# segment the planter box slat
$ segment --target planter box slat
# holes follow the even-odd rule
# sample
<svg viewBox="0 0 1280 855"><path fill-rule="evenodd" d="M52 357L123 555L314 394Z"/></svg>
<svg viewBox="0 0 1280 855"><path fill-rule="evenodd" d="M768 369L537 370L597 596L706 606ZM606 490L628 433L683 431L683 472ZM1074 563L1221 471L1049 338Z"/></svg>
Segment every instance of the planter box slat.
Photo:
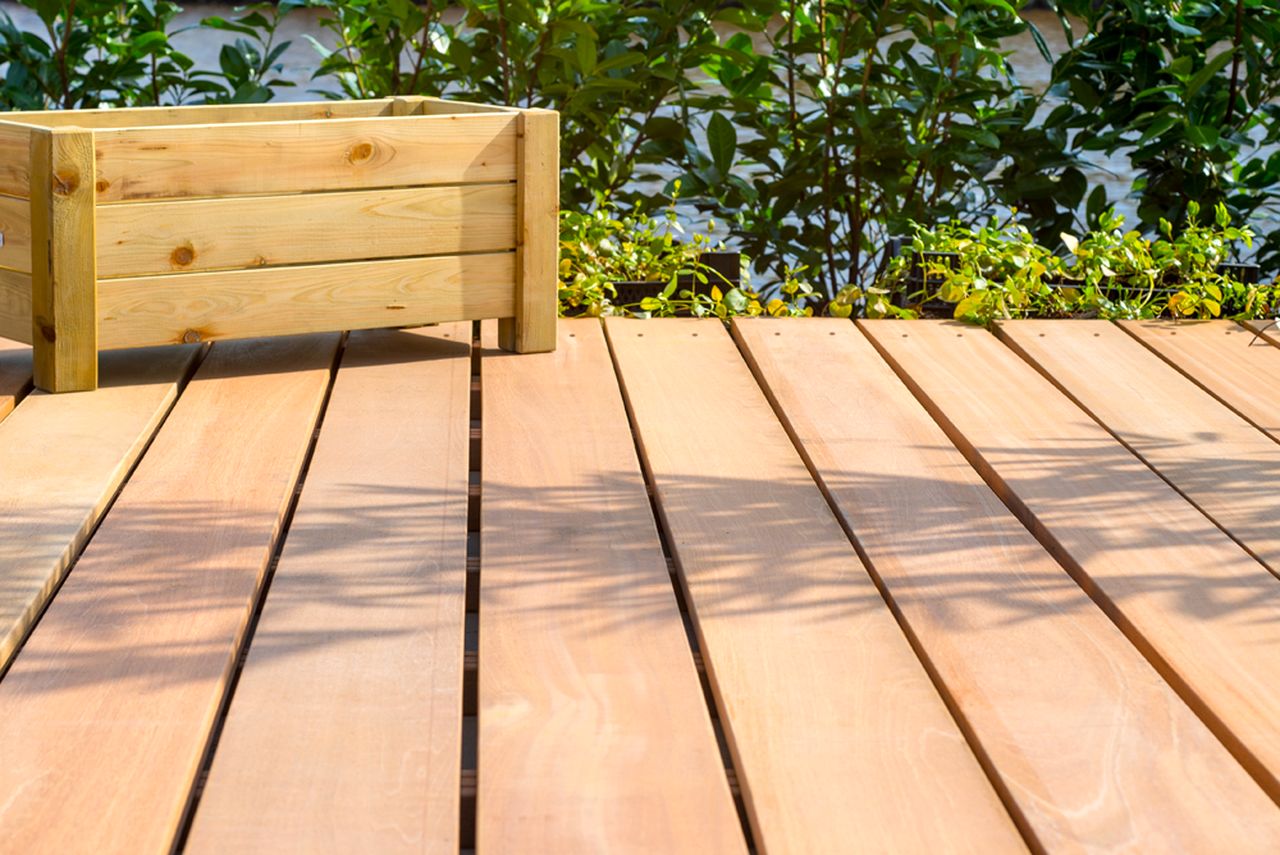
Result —
<svg viewBox="0 0 1280 855"><path fill-rule="evenodd" d="M96 214L100 278L332 261L506 251L516 248L516 184L491 184L154 202L101 206Z"/></svg>
<svg viewBox="0 0 1280 855"><path fill-rule="evenodd" d="M53 392L96 388L98 350L174 343L488 319L498 319L502 346L520 353L555 349L559 186L558 115L552 111L460 104L416 95L366 101L128 109L9 114L0 127L0 183L0 336L34 344L35 385Z"/></svg>
<svg viewBox="0 0 1280 855"><path fill-rule="evenodd" d="M309 122L265 122L116 129L97 132L99 203L136 199L174 198L383 188L395 186L515 181L518 114L493 115L384 117L369 119L338 119Z"/></svg>
<svg viewBox="0 0 1280 855"><path fill-rule="evenodd" d="M516 253L502 253L297 266L103 280L99 286L99 346L108 349L352 329L414 326L430 323L512 316L516 309L511 283L515 277Z"/></svg>

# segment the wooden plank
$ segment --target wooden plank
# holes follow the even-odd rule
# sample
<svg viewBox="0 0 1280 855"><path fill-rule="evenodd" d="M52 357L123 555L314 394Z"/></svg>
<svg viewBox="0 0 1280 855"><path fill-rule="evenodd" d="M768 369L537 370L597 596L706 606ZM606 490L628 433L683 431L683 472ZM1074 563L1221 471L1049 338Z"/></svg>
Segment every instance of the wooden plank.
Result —
<svg viewBox="0 0 1280 855"><path fill-rule="evenodd" d="M239 680L185 852L458 852L470 374L470 324L455 324L416 332L355 332L347 343L297 509Z"/></svg>
<svg viewBox="0 0 1280 855"><path fill-rule="evenodd" d="M483 426L477 852L745 852L744 840L678 610L605 341L597 320L563 323L555 354L518 357L496 351L496 323L485 324L482 361Z"/></svg>
<svg viewBox="0 0 1280 855"><path fill-rule="evenodd" d="M984 330L947 322L920 321L911 323L861 322L865 331L985 479L1276 800L1280 792L1280 638L1266 629L1280 621L1280 582L1013 351Z"/></svg>
<svg viewBox="0 0 1280 855"><path fill-rule="evenodd" d="M32 369L30 348L21 344L0 339L0 421L11 413L19 401L31 389Z"/></svg>
<svg viewBox="0 0 1280 855"><path fill-rule="evenodd" d="M0 193L11 196L24 198L28 197L30 188L30 167L31 129L8 120L19 114L4 112L5 121L0 121Z"/></svg>
<svg viewBox="0 0 1280 855"><path fill-rule="evenodd" d="M819 319L802 322L734 321L734 333L819 482L938 678L992 772L1044 851L1114 850L1137 844L1154 851L1276 851L1280 846L1280 811L1117 629L997 498L861 334L847 320Z"/></svg>
<svg viewBox="0 0 1280 855"><path fill-rule="evenodd" d="M507 113L516 112L518 108L501 105L494 105L465 102L433 97L418 96L422 104L422 111L429 115L442 115L472 113Z"/></svg>
<svg viewBox="0 0 1280 855"><path fill-rule="evenodd" d="M327 385L338 335L214 346L0 685L0 837L8 848L26 853L126 853L170 851L305 453Z"/></svg>
<svg viewBox="0 0 1280 855"><path fill-rule="evenodd" d="M334 119L321 122L270 122L104 130L96 132L99 202L153 198L195 197L373 188L412 185L510 181L516 179L517 114L492 115L387 117L367 119Z"/></svg>
<svg viewBox="0 0 1280 855"><path fill-rule="evenodd" d="M0 337L27 344L31 344L32 334L31 291L32 277L28 274L8 270L0 269Z"/></svg>
<svg viewBox="0 0 1280 855"><path fill-rule="evenodd" d="M31 282L32 330L35 386L53 392L90 390L97 387L97 324L94 181L95 177L93 133L68 126L33 134L31 145L32 183L31 224L34 261Z"/></svg>
<svg viewBox="0 0 1280 855"><path fill-rule="evenodd" d="M515 248L516 200L514 184L500 184L160 202L104 206L98 212L99 276L104 278L181 271L257 267L342 260L503 251Z"/></svg>
<svg viewBox="0 0 1280 855"><path fill-rule="evenodd" d="M1259 339L1280 347L1280 327L1276 320L1267 320L1265 321L1247 321L1242 324L1246 329L1258 336Z"/></svg>
<svg viewBox="0 0 1280 855"><path fill-rule="evenodd" d="M520 113L521 133L518 154L518 241L516 264L515 316L500 320L498 332L502 349L521 353L544 352L554 349L556 343L559 226L559 134L558 113L546 110L533 110Z"/></svg>
<svg viewBox="0 0 1280 855"><path fill-rule="evenodd" d="M31 218L31 202L27 199L0 195L0 267L27 273L31 273L32 251Z"/></svg>
<svg viewBox="0 0 1280 855"><path fill-rule="evenodd" d="M273 121L301 121L346 118L359 118L391 115L391 99L378 99L343 101L278 102L262 104L230 104L64 110L8 112L3 115L7 122L46 127L75 126L98 129Z"/></svg>
<svg viewBox="0 0 1280 855"><path fill-rule="evenodd" d="M719 320L642 321L610 318L607 329L657 503L682 578L757 844L764 851L823 852L1006 851L1023 849L1023 842L949 712Z"/></svg>
<svg viewBox="0 0 1280 855"><path fill-rule="evenodd" d="M97 391L76 395L33 394L27 397L13 415L0 424L0 569L0 673L6 666L70 566L169 409L198 349L191 346L152 351L124 351L102 356L103 384Z"/></svg>
<svg viewBox="0 0 1280 855"><path fill-rule="evenodd" d="M100 282L100 346L105 349L179 342L204 341L332 330L408 326L429 323L507 316L513 311L514 253L506 253L296 266L269 269L195 273L108 280Z"/></svg>
<svg viewBox="0 0 1280 855"><path fill-rule="evenodd" d="M1236 323L1228 321L1180 322L1158 321L1122 321L1119 326L1179 370L1187 377L1256 426L1280 442L1280 399L1273 390L1280 389L1280 352Z"/></svg>
<svg viewBox="0 0 1280 855"><path fill-rule="evenodd" d="M1000 324L998 336L1031 363L1255 557L1280 577L1280 446L1114 325L1102 320L1067 324L1053 321L1027 320Z"/></svg>

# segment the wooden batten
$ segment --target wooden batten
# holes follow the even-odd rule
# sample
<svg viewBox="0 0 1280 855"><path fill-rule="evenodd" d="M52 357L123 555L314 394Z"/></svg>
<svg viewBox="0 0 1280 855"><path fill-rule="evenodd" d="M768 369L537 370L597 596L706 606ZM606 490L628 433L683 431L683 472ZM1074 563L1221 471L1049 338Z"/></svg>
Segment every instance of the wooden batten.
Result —
<svg viewBox="0 0 1280 855"><path fill-rule="evenodd" d="M221 196L363 189L403 186L511 181L516 179L517 127L521 113L486 116L409 116L393 119L335 119L321 123L263 122L114 129L97 133L98 201Z"/></svg>
<svg viewBox="0 0 1280 855"><path fill-rule="evenodd" d="M279 265L512 250L515 246L516 192L512 183L153 202L101 206L98 211L99 277L106 278L205 270L265 267ZM4 210L0 196L0 218Z"/></svg>
<svg viewBox="0 0 1280 855"><path fill-rule="evenodd" d="M294 102L262 104L175 106L15 112L4 115L7 122L44 127L54 127L70 125L95 129L272 121L303 121L348 118L366 118L392 115L391 98L374 100Z"/></svg>
<svg viewBox="0 0 1280 855"><path fill-rule="evenodd" d="M513 315L514 252L390 260L103 280L99 296L99 330L103 349L339 330L411 326L428 323L500 317Z"/></svg>
<svg viewBox="0 0 1280 855"><path fill-rule="evenodd" d="M558 279L559 178L559 115L553 111L531 110L520 114L521 129L518 153L517 211L518 241L516 254L515 317L500 319L498 331L500 345L503 349L523 353L555 350Z"/></svg>

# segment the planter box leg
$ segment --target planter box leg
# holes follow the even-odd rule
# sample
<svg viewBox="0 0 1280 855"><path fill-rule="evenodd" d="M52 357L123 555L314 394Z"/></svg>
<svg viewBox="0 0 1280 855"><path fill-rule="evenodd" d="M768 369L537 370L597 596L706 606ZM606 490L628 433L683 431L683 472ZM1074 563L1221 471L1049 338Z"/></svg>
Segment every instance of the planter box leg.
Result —
<svg viewBox="0 0 1280 855"><path fill-rule="evenodd" d="M556 345L558 272L559 188L559 115L552 111L532 110L522 114L518 158L515 317L499 320L499 343L502 349L523 353L552 351Z"/></svg>
<svg viewBox="0 0 1280 855"><path fill-rule="evenodd" d="M96 180L93 132L69 127L33 131L31 147L32 293L34 380L37 387L52 392L81 391L97 388L97 315L95 212Z"/></svg>

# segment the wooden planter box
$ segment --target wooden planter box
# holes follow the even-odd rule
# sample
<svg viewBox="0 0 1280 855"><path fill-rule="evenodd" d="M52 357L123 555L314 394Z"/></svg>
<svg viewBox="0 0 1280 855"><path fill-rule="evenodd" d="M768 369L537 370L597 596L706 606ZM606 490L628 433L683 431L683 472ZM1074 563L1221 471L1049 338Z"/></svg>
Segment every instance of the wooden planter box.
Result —
<svg viewBox="0 0 1280 855"><path fill-rule="evenodd" d="M0 336L33 344L36 385L51 392L91 389L97 385L97 351L140 346L490 318L499 318L502 347L523 353L555 348L558 209L558 115L552 111L489 107L417 97L365 101L12 113L0 118Z"/></svg>

